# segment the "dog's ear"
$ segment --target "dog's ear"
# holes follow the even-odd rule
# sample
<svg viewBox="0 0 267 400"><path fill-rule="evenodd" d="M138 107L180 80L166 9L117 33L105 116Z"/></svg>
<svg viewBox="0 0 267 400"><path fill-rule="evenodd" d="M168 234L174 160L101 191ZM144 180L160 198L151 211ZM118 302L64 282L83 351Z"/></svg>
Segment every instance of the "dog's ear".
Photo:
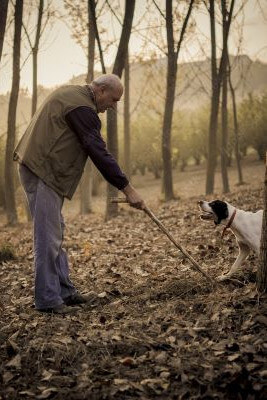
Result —
<svg viewBox="0 0 267 400"><path fill-rule="evenodd" d="M220 224L222 220L226 219L229 215L228 207L226 203L222 201L218 200L217 200L210 202L209 205L214 213L217 217L217 220L214 221L216 225Z"/></svg>

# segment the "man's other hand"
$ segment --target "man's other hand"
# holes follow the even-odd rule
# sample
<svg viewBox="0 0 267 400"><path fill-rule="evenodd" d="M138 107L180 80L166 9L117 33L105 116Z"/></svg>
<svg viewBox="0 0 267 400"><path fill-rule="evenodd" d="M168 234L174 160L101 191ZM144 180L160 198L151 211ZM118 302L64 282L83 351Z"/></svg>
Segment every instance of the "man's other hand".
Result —
<svg viewBox="0 0 267 400"><path fill-rule="evenodd" d="M134 188L130 185L132 184L128 184L122 191L126 196L126 198L128 202L130 205L131 206L138 209L145 209L146 206L144 201Z"/></svg>

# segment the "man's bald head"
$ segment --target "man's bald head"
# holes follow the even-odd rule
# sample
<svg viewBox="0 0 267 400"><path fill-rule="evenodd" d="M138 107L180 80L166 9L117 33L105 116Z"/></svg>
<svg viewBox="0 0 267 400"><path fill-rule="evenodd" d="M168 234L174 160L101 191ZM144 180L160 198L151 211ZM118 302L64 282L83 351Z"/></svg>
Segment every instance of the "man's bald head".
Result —
<svg viewBox="0 0 267 400"><path fill-rule="evenodd" d="M93 80L92 84L95 85L99 86L103 85L109 88L110 89L121 89L123 92L123 86L120 79L117 75L113 74L104 74L106 75L102 75Z"/></svg>
<svg viewBox="0 0 267 400"><path fill-rule="evenodd" d="M105 74L107 75L102 75L93 80L90 86L93 91L95 95L97 107L98 112L103 112L110 108L114 108L116 104L120 99L123 93L123 86L118 76L114 74Z"/></svg>

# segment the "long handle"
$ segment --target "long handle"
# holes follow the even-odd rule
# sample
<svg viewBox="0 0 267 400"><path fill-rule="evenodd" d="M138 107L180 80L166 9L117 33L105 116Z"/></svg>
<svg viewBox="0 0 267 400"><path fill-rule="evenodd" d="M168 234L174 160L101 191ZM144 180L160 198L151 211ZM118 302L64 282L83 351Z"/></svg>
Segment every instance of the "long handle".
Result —
<svg viewBox="0 0 267 400"><path fill-rule="evenodd" d="M148 207L146 206L144 209L144 211L157 225L160 229L170 240L182 253L187 259L189 259L195 270L196 270L204 275L207 279L213 283L214 283L214 280L209 276L186 250L180 245L168 231L164 226ZM117 203L128 203L126 199L120 198L115 198L110 200L112 201L110 202Z"/></svg>

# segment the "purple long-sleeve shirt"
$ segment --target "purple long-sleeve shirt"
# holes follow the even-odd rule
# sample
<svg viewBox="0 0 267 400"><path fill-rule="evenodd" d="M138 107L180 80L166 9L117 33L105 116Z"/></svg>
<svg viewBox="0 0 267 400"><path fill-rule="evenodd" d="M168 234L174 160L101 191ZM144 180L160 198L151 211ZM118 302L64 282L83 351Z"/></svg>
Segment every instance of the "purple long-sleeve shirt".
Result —
<svg viewBox="0 0 267 400"><path fill-rule="evenodd" d="M68 125L77 135L84 149L104 178L111 184L120 190L124 189L128 184L129 182L125 175L121 170L117 162L111 154L107 151L106 144L103 139L100 132L101 128L101 122L96 112L88 106L81 106L69 112L66 116L66 121Z"/></svg>

